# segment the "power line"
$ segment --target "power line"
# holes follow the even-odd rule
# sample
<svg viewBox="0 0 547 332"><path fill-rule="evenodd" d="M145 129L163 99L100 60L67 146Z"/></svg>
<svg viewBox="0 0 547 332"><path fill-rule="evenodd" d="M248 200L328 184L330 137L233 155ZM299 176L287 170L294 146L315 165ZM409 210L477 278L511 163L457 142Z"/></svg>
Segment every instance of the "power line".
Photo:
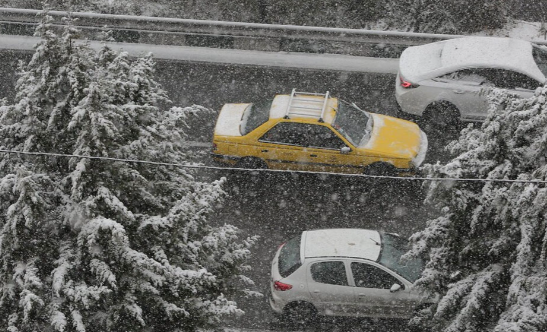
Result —
<svg viewBox="0 0 547 332"><path fill-rule="evenodd" d="M547 180L522 180L500 179L461 178L444 178L422 177L412 177L394 176L380 175L358 174L350 174L330 172L313 171L291 170L263 169L257 169L230 167L211 166L200 164L187 164L149 161L136 159L129 159L109 157L93 156L88 156L72 154L51 153L43 152L29 152L0 149L0 153L39 156L44 156L68 158L80 158L94 160L115 161L119 162L134 163L162 166L169 166L196 169L223 170L246 172L279 173L311 174L333 176L368 178L375 178L414 181L448 181L471 182L485 182L508 183L523 183L546 184Z"/></svg>

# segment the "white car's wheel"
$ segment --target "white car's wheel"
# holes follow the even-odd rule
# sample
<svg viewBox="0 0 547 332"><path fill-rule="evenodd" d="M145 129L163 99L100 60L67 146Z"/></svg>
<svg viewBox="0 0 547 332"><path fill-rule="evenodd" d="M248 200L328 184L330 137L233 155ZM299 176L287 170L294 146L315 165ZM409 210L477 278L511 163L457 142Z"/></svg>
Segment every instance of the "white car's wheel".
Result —
<svg viewBox="0 0 547 332"><path fill-rule="evenodd" d="M295 303L290 303L284 308L283 313L283 318L285 322L291 325L304 326L312 323L316 321L317 317L317 310L311 303L305 302L293 302Z"/></svg>

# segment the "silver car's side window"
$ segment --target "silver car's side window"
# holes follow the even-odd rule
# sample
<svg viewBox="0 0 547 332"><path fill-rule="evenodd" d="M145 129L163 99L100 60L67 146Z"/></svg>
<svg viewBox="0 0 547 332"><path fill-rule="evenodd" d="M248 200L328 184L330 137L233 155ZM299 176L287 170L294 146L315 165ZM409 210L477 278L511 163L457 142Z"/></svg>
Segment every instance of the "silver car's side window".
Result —
<svg viewBox="0 0 547 332"><path fill-rule="evenodd" d="M543 84L523 74L511 71L505 71L502 82L505 83L506 87L512 89L519 89L534 90Z"/></svg>
<svg viewBox="0 0 547 332"><path fill-rule="evenodd" d="M540 82L539 82L532 78L520 73L509 70L502 69L486 68L481 68L471 70L478 75L485 78L485 83L480 83L483 85L491 85L499 88L510 89L522 89L533 90L540 86ZM488 82L490 84L484 84Z"/></svg>
<svg viewBox="0 0 547 332"><path fill-rule="evenodd" d="M480 85L487 85L491 83L485 75L476 69L464 69L466 70L461 70L450 73L439 77L442 81L456 81L464 83Z"/></svg>
<svg viewBox="0 0 547 332"><path fill-rule="evenodd" d="M351 270L353 275L355 286L359 287L368 288L385 289L389 289L395 284L403 285L400 281L393 276L387 272L375 266L365 263L351 262Z"/></svg>
<svg viewBox="0 0 547 332"><path fill-rule="evenodd" d="M315 263L311 266L310 270L312 279L316 282L320 283L336 285L348 286L348 281L344 261L326 261L322 262Z"/></svg>

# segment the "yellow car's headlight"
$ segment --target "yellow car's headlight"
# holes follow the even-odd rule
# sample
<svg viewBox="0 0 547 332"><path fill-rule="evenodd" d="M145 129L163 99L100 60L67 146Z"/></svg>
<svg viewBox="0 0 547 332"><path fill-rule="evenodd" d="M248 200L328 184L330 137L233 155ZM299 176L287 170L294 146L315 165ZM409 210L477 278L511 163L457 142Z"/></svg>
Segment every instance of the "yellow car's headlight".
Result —
<svg viewBox="0 0 547 332"><path fill-rule="evenodd" d="M422 164L425 159L427 152L428 146L428 142L427 135L422 131L420 131L420 147L419 147L417 155L412 159L412 165L417 168Z"/></svg>

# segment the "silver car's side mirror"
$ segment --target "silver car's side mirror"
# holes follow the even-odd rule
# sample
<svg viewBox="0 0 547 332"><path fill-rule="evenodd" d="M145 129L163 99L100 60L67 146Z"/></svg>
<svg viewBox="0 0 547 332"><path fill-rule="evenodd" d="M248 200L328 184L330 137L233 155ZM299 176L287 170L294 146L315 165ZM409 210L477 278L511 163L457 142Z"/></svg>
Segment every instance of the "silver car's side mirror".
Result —
<svg viewBox="0 0 547 332"><path fill-rule="evenodd" d="M396 283L392 285L390 289L390 292L393 293L399 291L402 287L402 286Z"/></svg>
<svg viewBox="0 0 547 332"><path fill-rule="evenodd" d="M349 154L347 153L351 152L351 149L352 148L345 146L341 148L340 151L341 154Z"/></svg>

